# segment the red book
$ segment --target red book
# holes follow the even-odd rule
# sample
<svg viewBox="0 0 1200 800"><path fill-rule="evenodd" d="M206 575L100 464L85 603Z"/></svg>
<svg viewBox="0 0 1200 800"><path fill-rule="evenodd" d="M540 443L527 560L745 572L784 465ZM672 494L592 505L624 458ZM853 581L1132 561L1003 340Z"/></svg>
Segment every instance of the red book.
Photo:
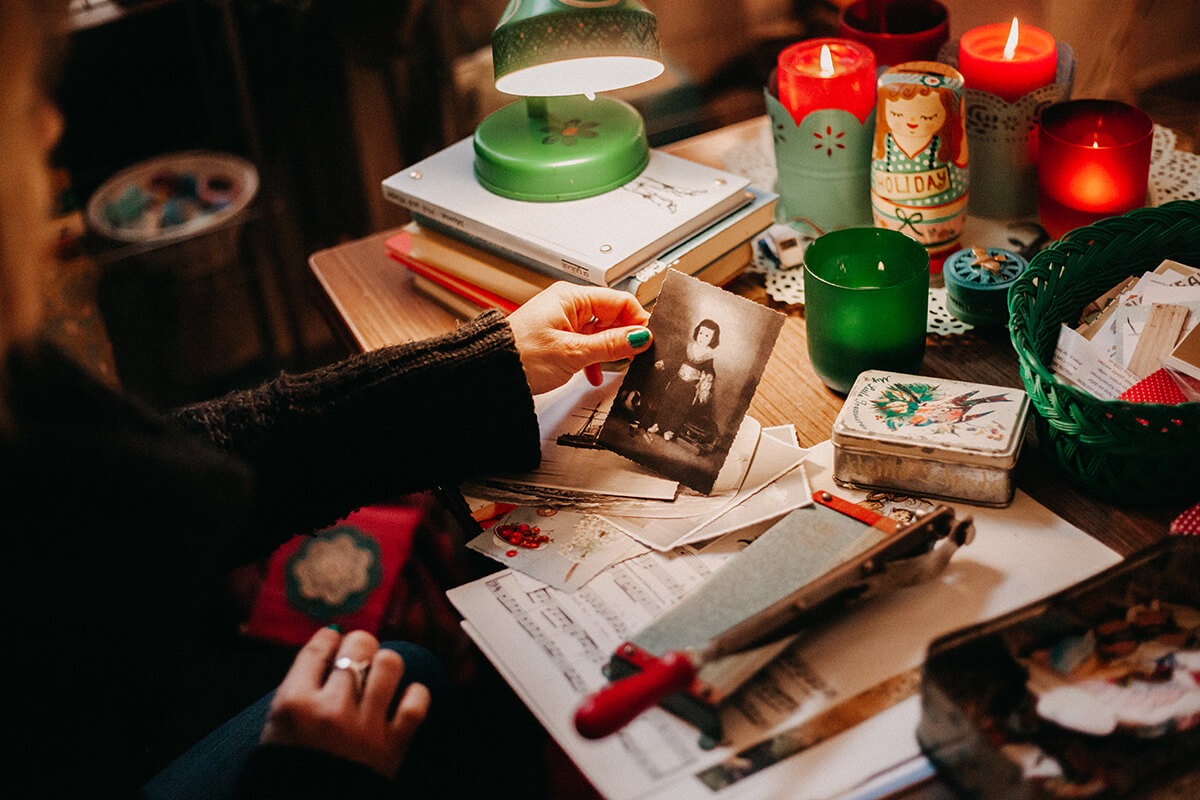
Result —
<svg viewBox="0 0 1200 800"><path fill-rule="evenodd" d="M518 308L520 304L474 285L459 278L448 274L429 264L406 254L410 250L408 232L402 232L387 240L387 248L389 257L405 266L414 273L471 302L483 309L496 308L507 314Z"/></svg>

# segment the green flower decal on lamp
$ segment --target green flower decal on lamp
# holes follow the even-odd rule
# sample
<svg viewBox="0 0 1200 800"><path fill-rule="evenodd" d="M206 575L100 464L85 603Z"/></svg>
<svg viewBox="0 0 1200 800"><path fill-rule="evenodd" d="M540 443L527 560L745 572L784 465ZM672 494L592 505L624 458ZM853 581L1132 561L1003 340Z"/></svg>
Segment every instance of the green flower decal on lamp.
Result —
<svg viewBox="0 0 1200 800"><path fill-rule="evenodd" d="M595 129L599 125L597 121L583 122L576 118L554 127L543 128L543 132L548 135L541 142L549 146L560 142L565 146L571 147L576 145L580 138L594 138L599 135Z"/></svg>

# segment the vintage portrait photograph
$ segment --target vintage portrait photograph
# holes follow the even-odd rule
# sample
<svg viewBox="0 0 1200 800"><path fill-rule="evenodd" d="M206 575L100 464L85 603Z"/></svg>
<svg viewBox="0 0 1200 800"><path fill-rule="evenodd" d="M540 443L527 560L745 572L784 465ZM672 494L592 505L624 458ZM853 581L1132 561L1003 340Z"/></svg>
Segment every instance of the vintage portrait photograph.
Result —
<svg viewBox="0 0 1200 800"><path fill-rule="evenodd" d="M655 344L632 360L598 439L607 448L699 492L709 494L732 445L783 322L782 314L674 270L668 273L648 323Z"/></svg>

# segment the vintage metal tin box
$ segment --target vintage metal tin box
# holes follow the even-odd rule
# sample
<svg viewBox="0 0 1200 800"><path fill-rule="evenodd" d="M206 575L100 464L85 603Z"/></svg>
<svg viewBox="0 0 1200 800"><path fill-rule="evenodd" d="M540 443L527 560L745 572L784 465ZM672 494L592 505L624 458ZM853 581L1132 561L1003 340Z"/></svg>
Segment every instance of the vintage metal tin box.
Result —
<svg viewBox="0 0 1200 800"><path fill-rule="evenodd" d="M859 376L833 426L832 441L834 448L834 479L841 486L895 490L927 497L959 500L989 506L1009 505L1014 491L1013 472L1023 442L1028 415L1028 398L1023 390L882 371L866 371Z"/></svg>

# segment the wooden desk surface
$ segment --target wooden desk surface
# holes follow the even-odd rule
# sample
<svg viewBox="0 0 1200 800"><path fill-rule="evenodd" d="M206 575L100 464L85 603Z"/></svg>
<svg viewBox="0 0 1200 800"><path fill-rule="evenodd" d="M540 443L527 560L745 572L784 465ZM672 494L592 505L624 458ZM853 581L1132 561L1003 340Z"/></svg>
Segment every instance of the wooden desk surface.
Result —
<svg viewBox="0 0 1200 800"><path fill-rule="evenodd" d="M319 252L310 257L310 268L324 290L330 323L353 346L363 351L451 330L463 319L413 290L409 271L386 256L384 243L394 229ZM784 312L788 315L749 411L764 425L794 424L801 445L810 446L828 439L843 399L825 387L813 371L807 354L803 310L771 301L759 277L747 273L726 288ZM1165 536L1170 521L1184 506L1138 508L1117 506L1074 489L1040 451L1031 430L1017 470L1017 486L1056 513L1125 556ZM936 377L1022 388L1016 358L1006 330L975 330L959 336L930 336L921 373ZM762 134L765 116L673 144L665 149L701 162L724 168L723 153ZM952 800L953 795L941 780L931 779L895 795L896 800Z"/></svg>
<svg viewBox="0 0 1200 800"><path fill-rule="evenodd" d="M364 350L425 337L454 328L463 319L413 290L409 272L385 255L384 241L396 231L387 231L312 254L309 267L324 290L329 321L352 346ZM787 318L748 412L765 425L794 424L801 445L809 446L828 439L843 398L826 388L812 369L806 350L805 323L801 308L779 304L769 298L758 275L745 274L726 288L787 313ZM1054 511L1125 556L1165 536L1170 521L1185 506L1119 507L1074 489L1039 450L1031 432L1017 469L1017 486ZM974 330L958 336L929 336L922 373L931 376L1022 388L1016 358L1006 330ZM679 142L663 149L722 168L724 152L761 134L767 118L760 117Z"/></svg>

